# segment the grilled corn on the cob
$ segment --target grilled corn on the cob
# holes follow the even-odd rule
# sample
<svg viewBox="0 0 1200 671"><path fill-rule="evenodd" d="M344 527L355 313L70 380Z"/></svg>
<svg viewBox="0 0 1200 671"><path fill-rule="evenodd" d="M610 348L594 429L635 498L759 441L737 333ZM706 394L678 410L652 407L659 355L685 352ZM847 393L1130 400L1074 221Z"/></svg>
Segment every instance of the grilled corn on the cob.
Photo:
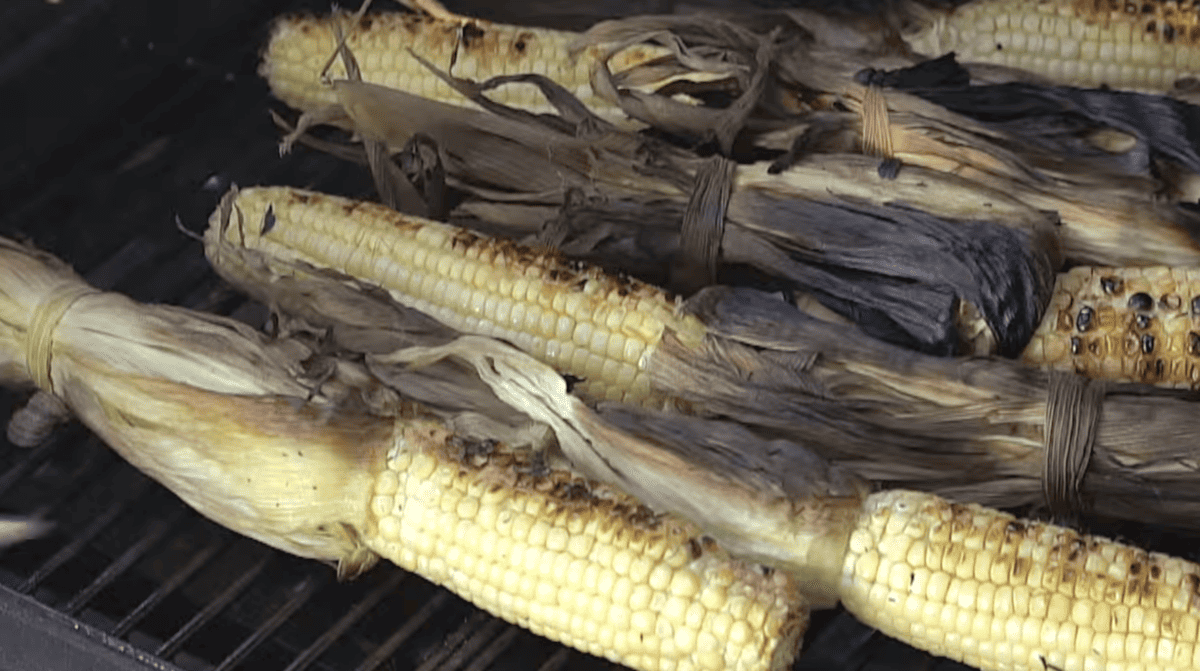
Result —
<svg viewBox="0 0 1200 671"><path fill-rule="evenodd" d="M577 389L590 397L645 402L655 398L648 370L650 356L667 328L694 342L704 331L698 319L678 313L679 299L672 300L661 290L632 279L612 277L595 268L568 263L553 254L535 252L510 242L490 239L459 228L402 215L378 205L289 188L244 188L214 214L205 240L209 258L221 272L237 273L221 260L221 243L259 250L269 257L331 269L384 288L400 303L419 310L460 331L505 339L561 371L582 379Z"/></svg>
<svg viewBox="0 0 1200 671"><path fill-rule="evenodd" d="M576 55L569 49L578 34L555 30L503 25L483 21L453 22L415 14L387 13L370 15L346 27L348 49L355 55L363 80L430 99L458 105L473 104L414 57L419 56L450 75L480 81L502 75L535 74L544 76L568 90L600 117L621 124L627 118L617 103L598 97L591 84L592 71L605 55L606 46L593 46ZM296 109L310 111L338 103L335 91L321 80L322 68L336 49L335 16L285 16L276 21L260 70L278 98ZM493 101L534 112L553 112L553 108L533 84L509 84L488 94ZM636 44L614 54L608 65L617 74L670 55L666 48ZM337 60L327 75L334 79L346 79L345 66Z"/></svg>
<svg viewBox="0 0 1200 671"><path fill-rule="evenodd" d="M1195 2L1168 0L977 0L936 15L906 38L917 53L935 57L953 51L961 61L995 64L1030 71L1060 85L1121 88L1153 92L1169 91L1178 80L1200 74L1200 23Z"/></svg>
<svg viewBox="0 0 1200 671"><path fill-rule="evenodd" d="M862 621L911 644L988 671L1078 671L1094 669L1186 670L1200 668L1200 565L1046 524L1024 521L980 506L952 504L928 494L896 490L870 496L849 542L840 589L844 606Z"/></svg>
<svg viewBox="0 0 1200 671"><path fill-rule="evenodd" d="M375 481L366 543L383 556L442 584L503 618L571 646L640 669L783 669L790 666L808 618L794 583L782 572L763 573L753 566L733 561L694 527L673 518L660 518L631 499L561 470L542 477L532 476L529 457L493 448L483 451L455 446L452 435L433 422L399 427L385 467Z"/></svg>
<svg viewBox="0 0 1200 671"><path fill-rule="evenodd" d="M1077 267L1059 276L1055 291L1042 323L1023 355L1024 360L1035 365L1118 381L1141 382L1173 387L1196 388L1200 385L1200 267L1156 267L1139 268Z"/></svg>

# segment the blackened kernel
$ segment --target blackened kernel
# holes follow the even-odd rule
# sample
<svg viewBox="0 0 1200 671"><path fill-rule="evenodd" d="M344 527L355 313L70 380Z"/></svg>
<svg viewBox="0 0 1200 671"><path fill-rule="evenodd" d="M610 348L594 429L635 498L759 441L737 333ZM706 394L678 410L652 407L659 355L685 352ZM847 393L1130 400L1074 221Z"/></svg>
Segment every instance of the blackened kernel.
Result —
<svg viewBox="0 0 1200 671"><path fill-rule="evenodd" d="M1128 303L1129 309L1144 311L1152 309L1154 303L1150 295L1144 292L1139 292L1130 296Z"/></svg>
<svg viewBox="0 0 1200 671"><path fill-rule="evenodd" d="M1076 318L1076 327L1079 332L1085 332L1092 328L1093 324L1094 310L1088 306L1083 306L1080 310Z"/></svg>
<svg viewBox="0 0 1200 671"><path fill-rule="evenodd" d="M1144 334L1141 339L1141 348L1142 352L1148 354L1153 352L1155 344L1155 337L1150 334Z"/></svg>
<svg viewBox="0 0 1200 671"><path fill-rule="evenodd" d="M1193 316L1200 316L1200 294L1192 298L1190 302L1190 311Z"/></svg>
<svg viewBox="0 0 1200 671"><path fill-rule="evenodd" d="M1137 314L1135 317L1135 322L1138 328L1143 330L1149 328L1153 322L1153 318L1149 315L1143 314Z"/></svg>
<svg viewBox="0 0 1200 671"><path fill-rule="evenodd" d="M1100 278L1100 286L1104 293L1111 295L1118 294L1122 292L1124 288L1123 280L1119 277L1113 276L1104 276Z"/></svg>
<svg viewBox="0 0 1200 671"><path fill-rule="evenodd" d="M1155 376L1158 378L1162 378L1165 369L1165 365L1163 359L1156 359L1154 366Z"/></svg>
<svg viewBox="0 0 1200 671"><path fill-rule="evenodd" d="M1081 354L1083 345L1082 339L1077 336L1073 336L1070 340L1071 353L1075 355Z"/></svg>
<svg viewBox="0 0 1200 671"><path fill-rule="evenodd" d="M1189 354L1196 356L1200 356L1200 333L1193 331L1189 333Z"/></svg>
<svg viewBox="0 0 1200 671"><path fill-rule="evenodd" d="M486 34L484 30L474 23L468 23L462 27L460 32L462 45L467 48L471 48L475 46L477 42L483 38Z"/></svg>

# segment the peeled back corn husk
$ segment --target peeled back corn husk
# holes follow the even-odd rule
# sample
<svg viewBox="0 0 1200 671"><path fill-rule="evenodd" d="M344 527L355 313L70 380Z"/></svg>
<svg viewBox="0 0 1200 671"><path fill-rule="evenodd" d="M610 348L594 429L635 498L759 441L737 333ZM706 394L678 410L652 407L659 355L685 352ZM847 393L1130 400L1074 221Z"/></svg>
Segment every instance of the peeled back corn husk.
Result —
<svg viewBox="0 0 1200 671"><path fill-rule="evenodd" d="M873 335L932 353L1019 353L1038 320L1060 261L1059 231L1052 215L1027 206L998 191L982 190L970 181L928 170L908 169L895 181L881 178L871 158L843 154L810 156L780 175L771 174L766 163L733 168L720 257L721 265L748 264L801 290L818 295L827 306L872 328ZM478 196L460 210L513 223L514 233L531 233L554 213L570 188L595 196L593 201L637 211L683 206L698 194L699 160L678 149L615 132L600 136L585 153L577 137L475 111L451 108L369 84L341 82L336 89L345 95L359 133L397 148L417 132L430 134L443 148L448 178ZM693 261L678 256L680 212L668 211L666 216L634 216L632 226L606 234L584 229L581 235L610 240L620 235L645 236L655 247L634 243L651 257L642 265L649 270ZM984 316L969 328L957 323L960 307L969 305ZM629 270L628 244L615 245L611 264ZM616 218L607 215L596 225L614 229ZM881 266L878 249L890 250ZM1004 272L982 268L1002 264ZM521 200L510 205L515 189Z"/></svg>
<svg viewBox="0 0 1200 671"><path fill-rule="evenodd" d="M635 668L784 669L794 658L808 610L790 575L734 560L686 521L649 511L629 496L537 459L531 452L456 433L363 375L345 369L320 386L307 384L301 362L314 353L296 341L269 342L238 322L171 307L140 305L123 296L94 290L56 260L0 238L0 365L6 384L34 384L61 397L73 412L122 456L216 522L292 554L337 563L340 577L355 576L383 557L446 586L492 612L543 635Z"/></svg>

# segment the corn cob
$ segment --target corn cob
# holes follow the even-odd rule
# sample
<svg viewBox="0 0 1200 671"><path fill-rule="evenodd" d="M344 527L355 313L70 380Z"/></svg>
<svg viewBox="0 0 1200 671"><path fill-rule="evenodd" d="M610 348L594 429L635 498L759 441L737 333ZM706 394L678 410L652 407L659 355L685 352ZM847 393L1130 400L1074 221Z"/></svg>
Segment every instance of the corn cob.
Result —
<svg viewBox="0 0 1200 671"><path fill-rule="evenodd" d="M785 669L791 664L807 622L807 611L793 581L781 572L764 572L731 559L689 524L655 515L634 500L561 470L540 477L527 455L487 446L465 448L437 423L417 422L399 428L385 468L376 479L366 537L373 551L444 586L505 619L547 637L639 669Z"/></svg>
<svg viewBox="0 0 1200 671"><path fill-rule="evenodd" d="M1023 354L1023 360L1034 365L1117 381L1138 382L1181 388L1200 387L1200 267L1159 267L1139 268L1077 267L1059 276L1052 299L1041 324Z"/></svg>
<svg viewBox="0 0 1200 671"><path fill-rule="evenodd" d="M1195 2L1168 0L975 0L935 17L906 38L914 51L932 57L955 51L960 61L996 64L1033 72L1059 84L1086 87L1108 87L1155 92L1170 91L1176 81L1200 73L1200 25Z"/></svg>
<svg viewBox="0 0 1200 671"><path fill-rule="evenodd" d="M572 55L570 45L579 35L570 32L489 23L484 21L450 22L415 14L392 13L366 16L348 29L347 45L361 68L362 80L433 100L459 105L474 105L413 57L414 53L451 75L478 81L502 75L539 74L561 85L602 118L621 125L627 117L615 102L604 100L592 90L591 71L605 55L606 46L592 46ZM336 49L335 17L285 16L276 21L259 71L279 99L298 110L311 111L339 103L334 90L321 81L322 68ZM496 102L534 112L551 112L555 110L532 84L510 84L487 94ZM615 75L669 55L668 49L646 45L636 45L617 52L608 63ZM346 72L339 59L327 74L334 79L346 79Z"/></svg>
<svg viewBox="0 0 1200 671"><path fill-rule="evenodd" d="M1020 520L976 505L952 504L927 494L896 490L870 496L850 541L840 588L844 606L863 622L911 644L984 670L1079 671L1092 669L1162 671L1200 668L1200 565L1050 525Z"/></svg>
<svg viewBox="0 0 1200 671"><path fill-rule="evenodd" d="M648 370L650 357L667 328L693 343L703 335L703 326L696 318L679 314L680 303L661 290L635 280L607 275L598 269L564 261L551 253L538 253L506 241L488 239L467 230L403 215L380 206L291 188L253 188L235 192L231 221L222 221L223 208L214 213L206 239L209 258L223 273L233 271L222 263L219 247L222 242L265 252L265 256L334 270L386 289L397 302L427 314L459 331L505 339L542 361L582 380L576 389L589 397L645 403L656 399Z"/></svg>

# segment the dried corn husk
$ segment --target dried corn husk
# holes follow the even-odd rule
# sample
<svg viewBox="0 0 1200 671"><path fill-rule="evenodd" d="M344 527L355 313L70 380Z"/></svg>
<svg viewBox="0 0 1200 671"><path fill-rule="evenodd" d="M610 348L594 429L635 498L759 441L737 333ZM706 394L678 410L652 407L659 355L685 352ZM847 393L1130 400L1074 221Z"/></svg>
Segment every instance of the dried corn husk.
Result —
<svg viewBox="0 0 1200 671"><path fill-rule="evenodd" d="M586 140L532 120L525 122L429 101L370 84L340 81L336 86L359 133L398 149L419 131L439 142L449 183L474 193L478 199L460 208L463 212L510 223L528 236L560 206L573 189L584 195L583 202L563 212L558 246L627 272L688 264L706 267L712 259L688 259L687 250L694 231L679 237L688 201L700 202L711 189L730 190L725 209L704 211L724 222L720 242L722 265L745 264L768 273L799 291L810 292L830 308L867 326L875 336L932 353L1019 353L1041 316L1060 260L1057 228L1053 217L995 191L980 190L962 178L926 170L906 170L894 181L879 177L870 158L844 154L815 156L799 161L792 172L774 175L766 163L732 167L723 183L697 181L703 162L674 147L613 130ZM968 326L960 324L960 307L968 305L983 316ZM609 260L588 248L603 240L615 251ZM678 277L650 277L671 286ZM630 255L630 237L642 263ZM624 225L617 210L631 212ZM888 250L882 264L879 250Z"/></svg>
<svg viewBox="0 0 1200 671"><path fill-rule="evenodd" d="M96 291L56 259L0 238L0 363L5 384L32 384L61 398L74 414L124 458L177 493L185 501L219 523L295 555L345 563L342 571L353 575L374 561L341 525L365 505L365 497L338 494L368 485L370 474L357 468L368 463L372 443L380 444L391 432L388 424L358 422L350 408L303 382L302 361L312 353L293 342L270 343L239 322L167 306L139 304L121 295ZM325 449L304 450L308 444L326 445Z"/></svg>

